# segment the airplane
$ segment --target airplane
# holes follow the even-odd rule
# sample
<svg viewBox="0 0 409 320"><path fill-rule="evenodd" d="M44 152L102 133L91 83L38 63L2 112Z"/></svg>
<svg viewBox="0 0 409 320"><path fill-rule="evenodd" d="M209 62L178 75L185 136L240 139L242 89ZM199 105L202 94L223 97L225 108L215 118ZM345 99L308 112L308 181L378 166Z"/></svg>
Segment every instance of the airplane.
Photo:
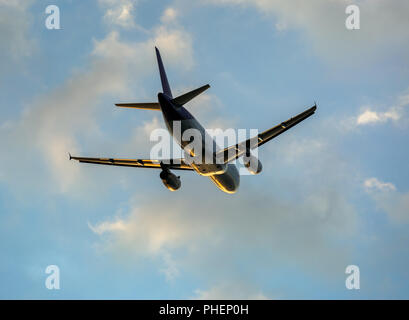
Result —
<svg viewBox="0 0 409 320"><path fill-rule="evenodd" d="M171 191L177 191L181 186L180 177L175 175L171 170L182 170L195 171L200 175L210 178L219 189L230 194L237 192L240 182L240 174L235 164L230 162L243 156L243 164L251 174L259 174L262 170L262 163L250 152L276 137L312 115L317 108L316 104L303 112L247 140L223 149L219 147L215 141L206 131L203 127L184 106L188 102L209 88L208 84L177 97L173 98L159 49L155 47L156 55L163 92L158 92L158 102L142 103L117 103L117 107L130 108L161 111L167 128L170 133L185 152L185 155L195 156L195 150L188 150L188 144L192 141L185 141L176 138L173 125L176 121L180 121L181 134L189 129L194 129L200 132L202 139L202 158L211 159L215 161L187 161L186 158L170 159L130 159L98 158L78 157L69 155L69 159L85 163L120 166L161 169L160 177L164 185Z"/></svg>

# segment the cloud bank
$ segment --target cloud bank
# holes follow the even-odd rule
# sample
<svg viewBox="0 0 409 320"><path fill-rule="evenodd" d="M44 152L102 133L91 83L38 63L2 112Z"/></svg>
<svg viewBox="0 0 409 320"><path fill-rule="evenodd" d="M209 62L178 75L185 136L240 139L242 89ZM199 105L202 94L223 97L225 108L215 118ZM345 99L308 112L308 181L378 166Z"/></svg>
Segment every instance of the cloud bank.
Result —
<svg viewBox="0 0 409 320"><path fill-rule="evenodd" d="M1 127L0 145L9 151L0 161L2 169L0 177L12 184L20 184L24 181L47 188L44 177L51 176L53 192L64 193L75 190L79 185L88 186L90 178L81 173L81 169L68 160L68 152L79 154L80 150L79 139L92 136L102 138L98 122L100 104L104 97L125 95L129 90L131 84L140 82L154 70L155 59L154 50L155 44L166 53L166 61L169 66L175 65L184 71L193 65L192 42L189 34L182 28L175 26L169 27L164 23L153 28L151 37L142 42L129 42L121 40L119 31L111 31L102 40L94 40L93 49L89 56L89 65L82 70L77 71L53 91L39 97L26 107L19 120L13 123L3 123ZM20 169L16 179L16 174L13 170L17 165ZM25 159L33 159L29 163ZM35 166L39 170L32 170Z"/></svg>
<svg viewBox="0 0 409 320"><path fill-rule="evenodd" d="M336 0L332 1L322 0L312 0L308 1L298 0L289 1L285 0L202 0L207 4L251 7L255 8L265 17L272 18L276 28L280 33L293 29L299 30L306 35L308 41L320 55L330 60L346 63L353 65L355 60L361 63L386 54L396 53L397 51L408 53L409 33L405 30L409 30L409 21L406 16L409 11L409 3L404 0L397 0L392 2L387 0ZM345 12L346 7L351 4L359 5L361 15L361 29L352 31L345 28L345 21L347 17Z"/></svg>

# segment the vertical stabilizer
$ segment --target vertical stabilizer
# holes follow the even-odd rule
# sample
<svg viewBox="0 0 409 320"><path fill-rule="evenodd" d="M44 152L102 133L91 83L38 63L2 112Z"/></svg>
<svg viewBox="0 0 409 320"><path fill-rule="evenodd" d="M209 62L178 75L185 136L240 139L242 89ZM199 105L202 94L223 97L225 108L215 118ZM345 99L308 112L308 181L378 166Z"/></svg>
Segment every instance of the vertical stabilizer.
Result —
<svg viewBox="0 0 409 320"><path fill-rule="evenodd" d="M166 74L161 57L160 53L157 47L155 47L157 58L160 75L163 91L163 93L172 98L172 94L170 88Z"/></svg>

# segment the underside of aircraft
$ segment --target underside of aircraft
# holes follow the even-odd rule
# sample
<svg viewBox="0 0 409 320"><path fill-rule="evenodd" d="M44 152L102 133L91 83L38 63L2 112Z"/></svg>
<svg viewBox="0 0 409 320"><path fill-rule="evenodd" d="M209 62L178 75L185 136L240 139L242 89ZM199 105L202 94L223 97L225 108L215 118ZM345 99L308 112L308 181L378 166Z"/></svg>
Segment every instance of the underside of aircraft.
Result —
<svg viewBox="0 0 409 320"><path fill-rule="evenodd" d="M172 94L159 50L155 47L163 91L158 94L158 102L138 103L117 103L117 107L151 110L161 112L168 130L188 156L196 157L196 161L187 161L186 157L178 159L133 159L99 158L69 156L70 159L85 163L143 168L155 168L161 170L160 177L164 185L171 191L178 190L181 186L180 177L175 175L171 170L183 170L196 171L199 175L209 177L219 189L227 193L235 193L238 189L240 181L240 175L233 161L241 157L245 166L251 174L257 174L261 172L262 168L261 162L253 155L252 151L286 131L315 113L317 107L316 105L293 117L251 138L225 148L220 148L195 118L185 109L184 105L209 88L208 84L180 96L173 98ZM193 129L200 133L202 141L201 155L197 161L197 150L189 149L189 141L177 140L173 130L176 121L180 122L182 133Z"/></svg>

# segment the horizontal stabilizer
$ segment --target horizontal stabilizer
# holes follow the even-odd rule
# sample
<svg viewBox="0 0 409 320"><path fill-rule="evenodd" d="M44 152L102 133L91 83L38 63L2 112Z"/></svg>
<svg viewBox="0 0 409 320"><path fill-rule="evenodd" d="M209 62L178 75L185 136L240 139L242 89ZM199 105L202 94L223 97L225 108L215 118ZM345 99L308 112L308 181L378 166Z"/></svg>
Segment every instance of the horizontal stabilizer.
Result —
<svg viewBox="0 0 409 320"><path fill-rule="evenodd" d="M191 91L187 93L177 97L172 100L176 105L180 105L180 106L185 104L203 92L209 88L210 88L210 85L208 84L205 85L197 89Z"/></svg>
<svg viewBox="0 0 409 320"><path fill-rule="evenodd" d="M117 104L114 104L118 107L132 108L150 110L160 110L160 106L159 103L121 103Z"/></svg>

